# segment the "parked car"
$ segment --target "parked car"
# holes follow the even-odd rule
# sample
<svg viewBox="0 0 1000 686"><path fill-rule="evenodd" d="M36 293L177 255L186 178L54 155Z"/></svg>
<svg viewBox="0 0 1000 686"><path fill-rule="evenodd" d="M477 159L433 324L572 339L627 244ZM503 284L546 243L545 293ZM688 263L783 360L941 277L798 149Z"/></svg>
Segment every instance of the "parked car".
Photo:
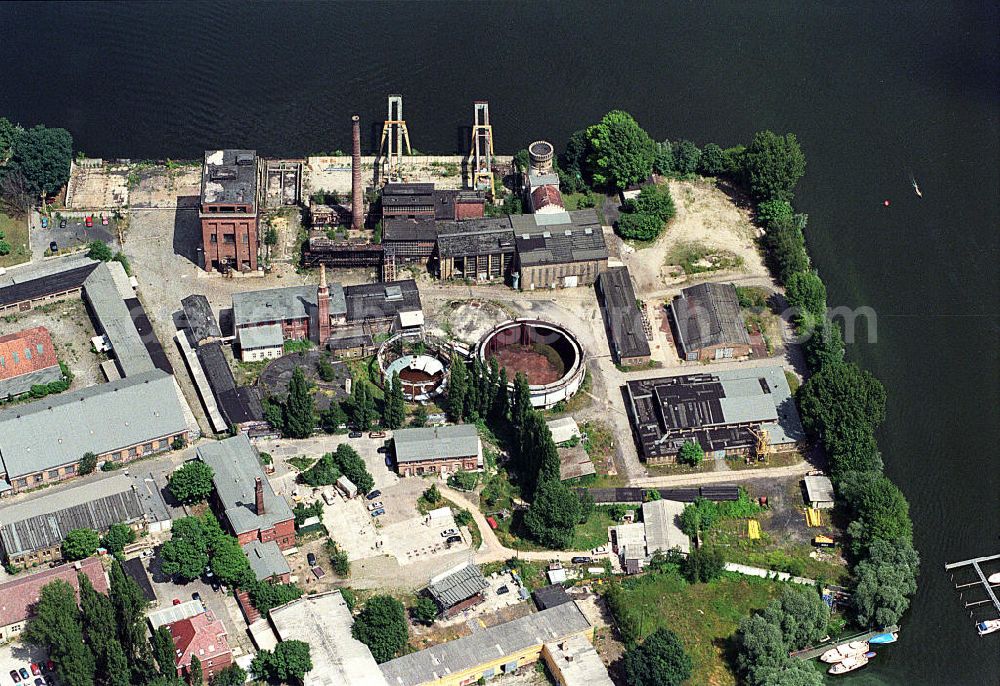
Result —
<svg viewBox="0 0 1000 686"><path fill-rule="evenodd" d="M106 226L109 225L109 220L102 212L101 217L101 224Z"/></svg>
<svg viewBox="0 0 1000 686"><path fill-rule="evenodd" d="M446 539L446 543L450 544L455 543L459 543L463 542L461 536L457 535L452 535L454 536L450 536Z"/></svg>
<svg viewBox="0 0 1000 686"><path fill-rule="evenodd" d="M9 673L9 674L12 680L15 684L20 683L21 679L21 678L17 671L12 669Z"/></svg>
<svg viewBox="0 0 1000 686"><path fill-rule="evenodd" d="M496 593L497 595L501 595L505 594L509 592L509 590L508 586L504 585L497 588Z"/></svg>
<svg viewBox="0 0 1000 686"><path fill-rule="evenodd" d="M192 600L198 601L200 602L201 601L201 597L199 592L194 592L192 595Z"/></svg>
<svg viewBox="0 0 1000 686"><path fill-rule="evenodd" d="M91 215L87 215L85 219L85 226L89 228L93 226L93 218Z"/></svg>
<svg viewBox="0 0 1000 686"><path fill-rule="evenodd" d="M55 666L54 662L50 659L48 660L47 660L44 667L46 671L50 672L54 671L55 667Z"/></svg>
<svg viewBox="0 0 1000 686"><path fill-rule="evenodd" d="M181 604L181 600L178 598L174 598L172 602L172 604L176 606L177 605Z"/></svg>
<svg viewBox="0 0 1000 686"><path fill-rule="evenodd" d="M592 558L588 556L575 556L570 559L573 564L586 564L591 562Z"/></svg>
<svg viewBox="0 0 1000 686"><path fill-rule="evenodd" d="M375 501L368 504L368 509L371 511L385 507L381 501Z"/></svg>
<svg viewBox="0 0 1000 686"><path fill-rule="evenodd" d="M316 555L311 552L307 554L307 562L310 567L316 566L317 562Z"/></svg>
<svg viewBox="0 0 1000 686"><path fill-rule="evenodd" d="M606 546L600 546L595 548L590 552L594 555L605 555L608 551Z"/></svg>
<svg viewBox="0 0 1000 686"><path fill-rule="evenodd" d="M152 557L155 553L153 549L147 549L142 551L140 555L141 558L147 558Z"/></svg>
<svg viewBox="0 0 1000 686"><path fill-rule="evenodd" d="M371 516L374 518L385 514L385 510L380 508L372 512L371 511Z"/></svg>
<svg viewBox="0 0 1000 686"><path fill-rule="evenodd" d="M381 496L382 494L380 490L373 490L366 496L368 500L373 500Z"/></svg>
<svg viewBox="0 0 1000 686"><path fill-rule="evenodd" d="M56 241L50 241L49 248L50 252L54 253L58 252L58 246Z"/></svg>
<svg viewBox="0 0 1000 686"><path fill-rule="evenodd" d="M49 219L46 217L42 217L41 220L41 227L46 230L49 226Z"/></svg>
<svg viewBox="0 0 1000 686"><path fill-rule="evenodd" d="M41 670L37 664L33 663L29 665L32 675L37 676L41 675Z"/></svg>
<svg viewBox="0 0 1000 686"><path fill-rule="evenodd" d="M363 436L362 432L358 431L352 431L348 434L350 439L351 438L360 438Z"/></svg>
<svg viewBox="0 0 1000 686"><path fill-rule="evenodd" d="M65 228L67 227L67 221L65 218L61 220L59 226L64 229Z"/></svg>
<svg viewBox="0 0 1000 686"><path fill-rule="evenodd" d="M449 528L441 532L441 536L444 537L458 535L459 532L455 529L453 529Z"/></svg>
<svg viewBox="0 0 1000 686"><path fill-rule="evenodd" d="M26 668L22 667L19 671L21 678L26 681L30 679L30 674Z"/></svg>
<svg viewBox="0 0 1000 686"><path fill-rule="evenodd" d="M40 678L36 678L34 682L34 686L46 686L46 682L43 678L39 677Z"/></svg>
<svg viewBox="0 0 1000 686"><path fill-rule="evenodd" d="M376 431L378 432L372 431L374 432L369 432L369 438L384 438L386 437L386 433L381 431Z"/></svg>

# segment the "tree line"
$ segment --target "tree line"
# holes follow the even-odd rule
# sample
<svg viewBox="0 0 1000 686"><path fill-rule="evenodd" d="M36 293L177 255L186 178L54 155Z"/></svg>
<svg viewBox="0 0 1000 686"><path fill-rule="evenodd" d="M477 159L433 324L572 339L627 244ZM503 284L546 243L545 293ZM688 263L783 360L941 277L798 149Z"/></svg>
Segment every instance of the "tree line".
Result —
<svg viewBox="0 0 1000 686"><path fill-rule="evenodd" d="M73 138L67 130L60 128L50 128L40 125L27 129L0 116L0 206L14 215L25 215L39 199L55 193L68 183L72 154ZM0 245L0 254L4 254Z"/></svg>

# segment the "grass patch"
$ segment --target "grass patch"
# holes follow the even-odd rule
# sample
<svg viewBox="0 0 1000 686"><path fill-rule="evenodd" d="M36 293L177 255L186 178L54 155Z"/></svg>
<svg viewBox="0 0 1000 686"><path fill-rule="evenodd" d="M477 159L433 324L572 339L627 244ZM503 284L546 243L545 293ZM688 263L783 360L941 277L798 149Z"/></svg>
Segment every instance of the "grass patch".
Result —
<svg viewBox="0 0 1000 686"><path fill-rule="evenodd" d="M310 339L301 339L299 340L286 340L283 346L285 354L289 354L303 352L307 352L316 346Z"/></svg>
<svg viewBox="0 0 1000 686"><path fill-rule="evenodd" d="M356 383L363 380L368 383L373 396L380 401L384 399L384 394L383 390L375 381L378 377L378 372L374 369L375 361L375 356L350 360L345 360L352 377L353 382Z"/></svg>
<svg viewBox="0 0 1000 686"><path fill-rule="evenodd" d="M271 360L263 360L248 362L244 362L236 360L233 369L235 379L237 386L243 386L252 385L256 383L259 377L270 361Z"/></svg>
<svg viewBox="0 0 1000 686"><path fill-rule="evenodd" d="M15 219L3 213L0 213L0 232L3 236L2 240L9 244L11 252L6 255L0 256L0 267L8 267L29 261L31 256L29 242L27 222L22 219Z"/></svg>
<svg viewBox="0 0 1000 686"><path fill-rule="evenodd" d="M314 458L310 458L303 456L295 456L287 460L288 464L294 467L301 472L308 470L316 461Z"/></svg>
<svg viewBox="0 0 1000 686"><path fill-rule="evenodd" d="M570 548L572 550L590 550L599 546L608 544L608 527L616 524L605 508L595 508L591 514L585 522L576 526Z"/></svg>
<svg viewBox="0 0 1000 686"><path fill-rule="evenodd" d="M603 203L604 197L589 190L585 192L566 194L562 195L565 207L569 211L591 208L596 208Z"/></svg>
<svg viewBox="0 0 1000 686"><path fill-rule="evenodd" d="M729 251L713 249L701 243L695 242L681 242L674 246L667 255L666 261L668 265L679 265L687 275L716 271L739 269L744 266L743 258Z"/></svg>
<svg viewBox="0 0 1000 686"><path fill-rule="evenodd" d="M792 395L794 398L801 383L799 377L792 372L788 370L784 370L785 377Z"/></svg>

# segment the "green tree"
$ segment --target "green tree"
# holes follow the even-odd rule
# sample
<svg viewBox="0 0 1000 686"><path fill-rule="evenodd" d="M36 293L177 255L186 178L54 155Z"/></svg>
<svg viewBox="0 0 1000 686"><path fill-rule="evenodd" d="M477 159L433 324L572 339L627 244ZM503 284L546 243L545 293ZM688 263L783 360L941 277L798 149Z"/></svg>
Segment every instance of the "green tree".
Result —
<svg viewBox="0 0 1000 686"><path fill-rule="evenodd" d="M232 588L245 588L255 580L255 576L249 564L248 560L237 539L233 537L224 535L219 538L212 547L210 557L210 566L212 571L222 583Z"/></svg>
<svg viewBox="0 0 1000 686"><path fill-rule="evenodd" d="M305 675L313 668L309 644L298 640L287 640L279 643L273 651L263 650L258 653L251 663L250 669L255 679L283 683L301 684Z"/></svg>
<svg viewBox="0 0 1000 686"><path fill-rule="evenodd" d="M441 499L441 494L436 484L432 483L427 489L425 489L422 495L425 501L431 504L437 504Z"/></svg>
<svg viewBox="0 0 1000 686"><path fill-rule="evenodd" d="M417 406L411 417L410 426L417 428L425 427L428 419L428 414L427 409L423 406Z"/></svg>
<svg viewBox="0 0 1000 686"><path fill-rule="evenodd" d="M507 373L505 368L500 368L497 373L493 402L491 408L491 418L495 421L506 421L510 413L510 391L508 387L508 380ZM491 358L491 364L496 364L496 358Z"/></svg>
<svg viewBox="0 0 1000 686"><path fill-rule="evenodd" d="M201 662L197 655L192 655L192 657L188 674L188 683L192 686L201 686L204 682L204 677Z"/></svg>
<svg viewBox="0 0 1000 686"><path fill-rule="evenodd" d="M301 474L302 481L310 486L314 487L334 484L341 475L340 471L336 464L332 453L326 453L315 463L311 467Z"/></svg>
<svg viewBox="0 0 1000 686"><path fill-rule="evenodd" d="M80 571L78 577L81 621L84 637L94 656L97 671L102 674L108 674L109 649L113 643L121 653L118 643L116 622L113 605L107 595L96 592L88 576ZM125 672L128 677L127 662Z"/></svg>
<svg viewBox="0 0 1000 686"><path fill-rule="evenodd" d="M402 387L402 382L397 374L392 374L388 384L387 392L385 402L385 410L383 418L383 424L390 429L397 429L402 426L405 418L405 400Z"/></svg>
<svg viewBox="0 0 1000 686"><path fill-rule="evenodd" d="M696 172L700 165L702 152L694 143L688 140L681 140L673 143L673 155L675 163L675 170L681 174L692 174Z"/></svg>
<svg viewBox="0 0 1000 686"><path fill-rule="evenodd" d="M855 568L856 584L852 598L858 623L863 626L882 627L897 624L909 605L909 599L916 591L916 579L919 569L919 558L908 539L892 540L875 540L869 548L867 557L859 562Z"/></svg>
<svg viewBox="0 0 1000 686"><path fill-rule="evenodd" d="M624 657L626 675L629 686L679 686L691 676L692 664L691 658L685 651L679 639L671 630L661 627L648 636L645 641L628 649Z"/></svg>
<svg viewBox="0 0 1000 686"><path fill-rule="evenodd" d="M834 321L824 318L813 321L812 331L803 330L798 333L806 338L803 343L804 354L810 371L816 372L827 366L842 363L844 355L844 344L840 326Z"/></svg>
<svg viewBox="0 0 1000 686"><path fill-rule="evenodd" d="M65 559L71 561L79 560L87 558L95 553L100 543L100 535L95 531L88 528L81 528L72 530L68 532L62 543L62 554Z"/></svg>
<svg viewBox="0 0 1000 686"><path fill-rule="evenodd" d="M852 364L827 365L811 376L798 392L802 420L806 429L821 437L828 451L837 452L849 441L870 433L884 420L886 395L883 386L874 376Z"/></svg>
<svg viewBox="0 0 1000 686"><path fill-rule="evenodd" d="M145 631L145 612L149 604L139 586L132 578L125 574L121 561L115 557L109 574L110 584L109 596L114 609L119 642L124 653L133 669L133 675L141 673L143 665L149 663L151 659Z"/></svg>
<svg viewBox="0 0 1000 686"><path fill-rule="evenodd" d="M333 572L337 575L345 578L350 576L351 566L347 553L333 540L329 539L326 544L326 550L329 555Z"/></svg>
<svg viewBox="0 0 1000 686"><path fill-rule="evenodd" d="M104 662L99 662L95 673L103 677L101 680L105 686L132 686L136 683L143 683L133 679L133 672L130 668L128 660L121 645L118 641L113 641L108 646Z"/></svg>
<svg viewBox="0 0 1000 686"><path fill-rule="evenodd" d="M375 401L368 383L362 379L357 379L352 388L352 395L348 404L349 416L354 428L361 431L368 431L374 423L377 415Z"/></svg>
<svg viewBox="0 0 1000 686"><path fill-rule="evenodd" d="M465 400L467 392L467 370L463 359L457 353L453 353L451 360L449 380L447 390L446 409L451 419L456 422L461 422L464 416Z"/></svg>
<svg viewBox="0 0 1000 686"><path fill-rule="evenodd" d="M557 479L549 479L539 483L532 502L524 518L525 527L532 538L547 548L566 549L572 540L575 526L580 522L580 501L574 491Z"/></svg>
<svg viewBox="0 0 1000 686"><path fill-rule="evenodd" d="M101 546L113 554L117 554L122 552L124 547L134 542L136 537L135 532L127 525L120 523L115 523L110 526L108 531L101 540Z"/></svg>
<svg viewBox="0 0 1000 686"><path fill-rule="evenodd" d="M165 625L161 625L153 633L150 639L152 649L152 653L158 667L159 674L166 679L176 680L175 646L169 630Z"/></svg>
<svg viewBox="0 0 1000 686"><path fill-rule="evenodd" d="M744 171L751 196L758 201L774 199L790 201L793 196L794 188L805 171L806 161L795 135L791 133L781 136L769 131L757 132L743 155Z"/></svg>
<svg viewBox="0 0 1000 686"><path fill-rule="evenodd" d="M789 304L811 314L821 318L825 316L827 295L825 286L819 276L812 272L797 272L790 275L786 283L786 295Z"/></svg>
<svg viewBox="0 0 1000 686"><path fill-rule="evenodd" d="M683 574L690 583L707 582L711 581L718 577L725 569L725 561L721 551L716 548L701 548L692 549L682 565Z"/></svg>
<svg viewBox="0 0 1000 686"><path fill-rule="evenodd" d="M816 641L826 633L830 617L829 609L815 589L801 587L785 586L778 599L772 602L761 611L763 617L781 628L783 639L790 650L799 649Z"/></svg>
<svg viewBox="0 0 1000 686"><path fill-rule="evenodd" d="M649 177L652 172L654 155L654 147L651 139L630 114L619 110L613 110L605 115L600 122L588 128L586 134L589 141L589 151L588 163L594 182L600 186L622 189Z"/></svg>
<svg viewBox="0 0 1000 686"><path fill-rule="evenodd" d="M104 241L96 240L89 243L88 257L92 259L104 262L111 261L114 256L114 252Z"/></svg>
<svg viewBox="0 0 1000 686"><path fill-rule="evenodd" d="M679 517L679 524L683 532L692 537L711 529L717 520L719 515L717 506L712 501L699 497L692 503L685 506Z"/></svg>
<svg viewBox="0 0 1000 686"><path fill-rule="evenodd" d="M622 213L615 226L618 234L624 238L643 241L651 241L658 237L664 228L664 223L654 215L642 213Z"/></svg>
<svg viewBox="0 0 1000 686"><path fill-rule="evenodd" d="M24 131L23 127L13 124L7 118L0 117L0 167L6 164L12 153L13 146L15 141Z"/></svg>
<svg viewBox="0 0 1000 686"><path fill-rule="evenodd" d="M880 472L883 467L883 461L874 437L871 433L866 433L856 441L850 442L840 447L837 452L831 453L829 457L833 476L837 479L850 472Z"/></svg>
<svg viewBox="0 0 1000 686"><path fill-rule="evenodd" d="M824 686L825 682L823 676L814 669L810 661L789 659L780 668L764 668L757 671L758 682L769 686Z"/></svg>
<svg viewBox="0 0 1000 686"><path fill-rule="evenodd" d="M912 524L909 514L909 506L904 495L894 483L881 473L864 479L858 492L851 494L849 503L856 513L856 519L848 525L852 551L856 554L861 554L865 548L880 540L899 540L912 541Z"/></svg>
<svg viewBox="0 0 1000 686"><path fill-rule="evenodd" d="M691 466L696 466L700 465L704 458L704 451L700 444L696 441L688 440L681 447L678 456L678 460L683 464Z"/></svg>
<svg viewBox="0 0 1000 686"><path fill-rule="evenodd" d="M649 185L643 187L635 199L627 201L625 209L630 212L652 215L665 223L675 216L676 210L668 184L663 184Z"/></svg>
<svg viewBox="0 0 1000 686"><path fill-rule="evenodd" d="M271 247L275 246L278 242L278 233L276 228L269 226L265 233L265 237L264 241L267 246Z"/></svg>
<svg viewBox="0 0 1000 686"><path fill-rule="evenodd" d="M794 212L790 203L786 200L772 199L760 203L757 207L757 219L759 224L768 230L773 226L792 221Z"/></svg>
<svg viewBox="0 0 1000 686"><path fill-rule="evenodd" d="M356 485L361 492L368 493L374 486L374 480L368 470L363 458L349 444L341 443L332 455L333 461L340 472Z"/></svg>
<svg viewBox="0 0 1000 686"><path fill-rule="evenodd" d="M209 558L205 549L192 541L174 537L162 545L160 550L161 564L161 571L171 577L175 576L186 582L199 578L209 564Z"/></svg>
<svg viewBox="0 0 1000 686"><path fill-rule="evenodd" d="M736 662L738 672L750 686L762 686L765 682L761 681L762 672L781 669L788 663L787 647L779 626L772 624L759 613L741 619L736 636L737 653Z"/></svg>
<svg viewBox="0 0 1000 686"><path fill-rule="evenodd" d="M801 221L797 217L770 224L764 237L763 242L767 250L767 256L769 264L782 283L787 283L793 273L807 270L809 266L809 258L805 248L804 236L800 225Z"/></svg>
<svg viewBox="0 0 1000 686"><path fill-rule="evenodd" d="M353 637L367 645L376 661L380 663L390 660L403 650L408 640L408 633L404 606L401 602L388 595L376 595L369 598L361 612L356 616L352 629Z"/></svg>
<svg viewBox="0 0 1000 686"><path fill-rule="evenodd" d="M212 492L214 472L210 466L199 460L193 460L186 463L171 473L168 479L168 488L171 493L179 502L189 505L206 500Z"/></svg>
<svg viewBox="0 0 1000 686"><path fill-rule="evenodd" d="M347 424L348 418L340 403L336 401L332 401L329 407L320 413L320 426L326 433L333 434L341 431L341 427Z"/></svg>
<svg viewBox="0 0 1000 686"><path fill-rule="evenodd" d="M304 592L293 584L287 584L273 583L269 581L264 581L249 584L249 590L250 599L254 606L261 614L266 615L274 608L288 603L301 597Z"/></svg>
<svg viewBox="0 0 1000 686"><path fill-rule="evenodd" d="M590 150L586 130L578 130L571 135L567 141L565 149L559 159L558 171L560 178L560 187L564 193L575 193L583 191L586 187L586 181L585 177L587 160Z"/></svg>
<svg viewBox="0 0 1000 686"><path fill-rule="evenodd" d="M284 406L281 401L275 398L269 396L262 399L262 406L264 418L271 426L276 431L284 436L285 428Z"/></svg>
<svg viewBox="0 0 1000 686"><path fill-rule="evenodd" d="M419 597L411 608L411 613L414 619L419 622L428 626L433 624L438 614L438 609L437 605L433 599L426 597Z"/></svg>
<svg viewBox="0 0 1000 686"><path fill-rule="evenodd" d="M523 372L516 372L513 386L513 393L510 402L510 418L516 434L519 435L525 423L527 417L532 410L530 398L530 387L528 383L527 378Z"/></svg>
<svg viewBox="0 0 1000 686"><path fill-rule="evenodd" d="M91 473L95 470L97 463L97 456L92 452L85 452L81 459L78 466L78 470L81 475L86 475Z"/></svg>
<svg viewBox="0 0 1000 686"><path fill-rule="evenodd" d="M29 191L36 196L53 194L66 184L69 178L70 165L72 157L72 137L66 129L56 128L50 129L39 125L21 132L13 141L10 159L7 165L8 172L20 172L23 176Z"/></svg>
<svg viewBox="0 0 1000 686"><path fill-rule="evenodd" d="M296 366L289 384L289 389L285 404L284 429L284 436L292 438L306 438L311 435L315 427L315 421L313 400L308 383L301 368Z"/></svg>
<svg viewBox="0 0 1000 686"><path fill-rule="evenodd" d="M676 169L673 154L673 147L670 141L667 140L653 144L653 171L658 174L665 175L673 173Z"/></svg>
<svg viewBox="0 0 1000 686"><path fill-rule="evenodd" d="M726 158L725 154L721 147L714 143L708 143L702 148L698 172L706 176L720 176L728 173Z"/></svg>
<svg viewBox="0 0 1000 686"><path fill-rule="evenodd" d="M246 682L247 676L246 672L236 664L232 664L221 671L212 678L211 682L211 686L242 686Z"/></svg>
<svg viewBox="0 0 1000 686"><path fill-rule="evenodd" d="M325 382L332 382L336 377L336 372L333 365L325 355L319 358L316 365L318 377Z"/></svg>
<svg viewBox="0 0 1000 686"><path fill-rule="evenodd" d="M43 586L32 616L23 635L28 642L46 648L50 658L55 663L55 672L59 683L69 686L94 686L95 660L93 654L84 641L83 630L74 589L70 584L62 580L57 580Z"/></svg>

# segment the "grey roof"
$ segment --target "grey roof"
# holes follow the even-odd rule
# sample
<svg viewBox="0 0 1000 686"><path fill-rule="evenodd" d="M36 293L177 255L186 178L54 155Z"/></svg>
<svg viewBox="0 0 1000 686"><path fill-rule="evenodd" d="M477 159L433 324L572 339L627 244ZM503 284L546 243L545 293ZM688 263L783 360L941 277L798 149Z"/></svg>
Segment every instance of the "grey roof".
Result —
<svg viewBox="0 0 1000 686"><path fill-rule="evenodd" d="M108 264L102 263L89 275L84 283L84 296L97 321L99 332L107 336L113 348L113 352L123 376L127 377L154 369L154 363L134 323L128 307L122 297Z"/></svg>
<svg viewBox="0 0 1000 686"><path fill-rule="evenodd" d="M28 500L0 509L0 542L8 555L26 553L60 545L68 532L80 528L89 528L103 534L113 523L131 523L144 517L144 509L136 492L134 479L123 474L111 477L48 493L39 494Z"/></svg>
<svg viewBox="0 0 1000 686"><path fill-rule="evenodd" d="M415 241L422 242L433 242L438 234L437 222L432 218L415 219L411 218L388 218L383 221L383 243Z"/></svg>
<svg viewBox="0 0 1000 686"><path fill-rule="evenodd" d="M550 584L550 585L539 588L532 592L532 596L538 609L543 610L563 604L571 602L572 598L567 593L564 586L557 584Z"/></svg>
<svg viewBox="0 0 1000 686"><path fill-rule="evenodd" d="M7 270L6 274L0 275L0 307L44 297L52 294L80 288L87 277L100 263L88 257L83 253L76 253L71 255L47 260Z"/></svg>
<svg viewBox="0 0 1000 686"><path fill-rule="evenodd" d="M750 338L741 314L736 289L733 284L705 283L683 289L680 295L669 304L681 347L684 353L721 345L750 345Z"/></svg>
<svg viewBox="0 0 1000 686"><path fill-rule="evenodd" d="M509 217L474 219L450 222L439 222L438 251L440 257L461 257L514 252L515 247L514 234Z"/></svg>
<svg viewBox="0 0 1000 686"><path fill-rule="evenodd" d="M201 188L201 202L211 204L255 204L257 184L257 159L255 150L226 149L205 151Z"/></svg>
<svg viewBox="0 0 1000 686"><path fill-rule="evenodd" d="M649 357L650 351L640 311L627 267L613 267L599 275L596 286L605 320L612 352L618 358Z"/></svg>
<svg viewBox="0 0 1000 686"><path fill-rule="evenodd" d="M834 494L832 482L830 478L826 476L815 475L817 476L806 476L804 480L807 493L807 498L810 503L817 502L834 502Z"/></svg>
<svg viewBox="0 0 1000 686"><path fill-rule="evenodd" d="M457 458L475 455L479 452L480 442L476 425L463 424L448 426L404 429L398 430L393 435L395 456L398 463L437 459Z"/></svg>
<svg viewBox="0 0 1000 686"><path fill-rule="evenodd" d="M519 262L525 266L566 263L607 259L608 253L601 226L594 209L586 209L566 213L571 222L551 225L539 225L539 219L546 215L511 215Z"/></svg>
<svg viewBox="0 0 1000 686"><path fill-rule="evenodd" d="M191 333L193 340L197 343L210 338L221 338L222 334L217 320L208 299L204 295L194 294L181 300L186 321Z"/></svg>
<svg viewBox="0 0 1000 686"><path fill-rule="evenodd" d="M204 443L199 446L197 452L199 458L214 470L213 483L230 525L236 534L269 528L278 523L293 519L293 514L286 500L274 492L263 470L256 450L245 435L241 434L221 441ZM262 516L256 512L255 479L260 478L263 484L265 512Z"/></svg>
<svg viewBox="0 0 1000 686"><path fill-rule="evenodd" d="M41 399L32 403L0 411L0 456L10 479L42 470L78 462L84 453L93 452L99 455L159 438L187 432L185 415L179 401L173 376L156 369L119 380Z"/></svg>
<svg viewBox="0 0 1000 686"><path fill-rule="evenodd" d="M266 348L281 347L283 344L283 336L282 329L280 324L269 324L267 325L243 327L239 332L239 342L241 350L249 350L261 348Z"/></svg>
<svg viewBox="0 0 1000 686"><path fill-rule="evenodd" d="M430 595L443 609L447 609L471 597L482 593L489 586L478 566L470 562L466 563L431 580L427 588Z"/></svg>
<svg viewBox="0 0 1000 686"><path fill-rule="evenodd" d="M237 292L233 294L233 315L236 328L254 324L277 322L287 319L302 319L314 316L316 309L318 285L304 285L254 291ZM329 290L329 310L331 315L343 315L346 311L344 288L338 283L332 283L327 285Z"/></svg>
<svg viewBox="0 0 1000 686"><path fill-rule="evenodd" d="M651 555L658 550L666 552L674 548L678 548L683 552L690 552L690 541L688 537L679 527L677 520L686 504L675 501L662 499L642 504L642 514L645 531L647 554Z"/></svg>
<svg viewBox="0 0 1000 686"><path fill-rule="evenodd" d="M346 300L347 320L351 322L362 321L366 319L381 319L394 317L401 312L417 311L422 309L419 292L413 279L399 281L348 286L343 289Z"/></svg>
<svg viewBox="0 0 1000 686"><path fill-rule="evenodd" d="M501 624L479 630L471 635L409 654L381 664L380 668L390 686L414 686L443 679L448 675L471 669L482 664L495 661L535 645L557 641L588 629L590 624L575 602L566 603Z"/></svg>
<svg viewBox="0 0 1000 686"><path fill-rule="evenodd" d="M585 636L576 636L566 641L546 644L550 660L556 665L561 677L561 686L615 686L609 675L608 670L594 647Z"/></svg>
<svg viewBox="0 0 1000 686"><path fill-rule="evenodd" d="M341 334L335 334L330 337L327 342L327 347L332 351L346 350L358 347L370 347L374 346L374 340L371 334L365 333L360 331L355 333Z"/></svg>
<svg viewBox="0 0 1000 686"><path fill-rule="evenodd" d="M272 541L265 543L255 540L242 546L243 550L258 581L263 581L272 577L291 573L290 567L276 542Z"/></svg>
<svg viewBox="0 0 1000 686"><path fill-rule="evenodd" d="M168 605L162 609L150 612L147 616L147 619L154 630L161 626L192 617L207 611L201 600L189 600L176 605Z"/></svg>
<svg viewBox="0 0 1000 686"><path fill-rule="evenodd" d="M263 419L263 410L257 388L252 386L236 386L234 376L219 341L213 341L197 348L196 353L220 410L229 424L234 425L249 421L259 421Z"/></svg>

